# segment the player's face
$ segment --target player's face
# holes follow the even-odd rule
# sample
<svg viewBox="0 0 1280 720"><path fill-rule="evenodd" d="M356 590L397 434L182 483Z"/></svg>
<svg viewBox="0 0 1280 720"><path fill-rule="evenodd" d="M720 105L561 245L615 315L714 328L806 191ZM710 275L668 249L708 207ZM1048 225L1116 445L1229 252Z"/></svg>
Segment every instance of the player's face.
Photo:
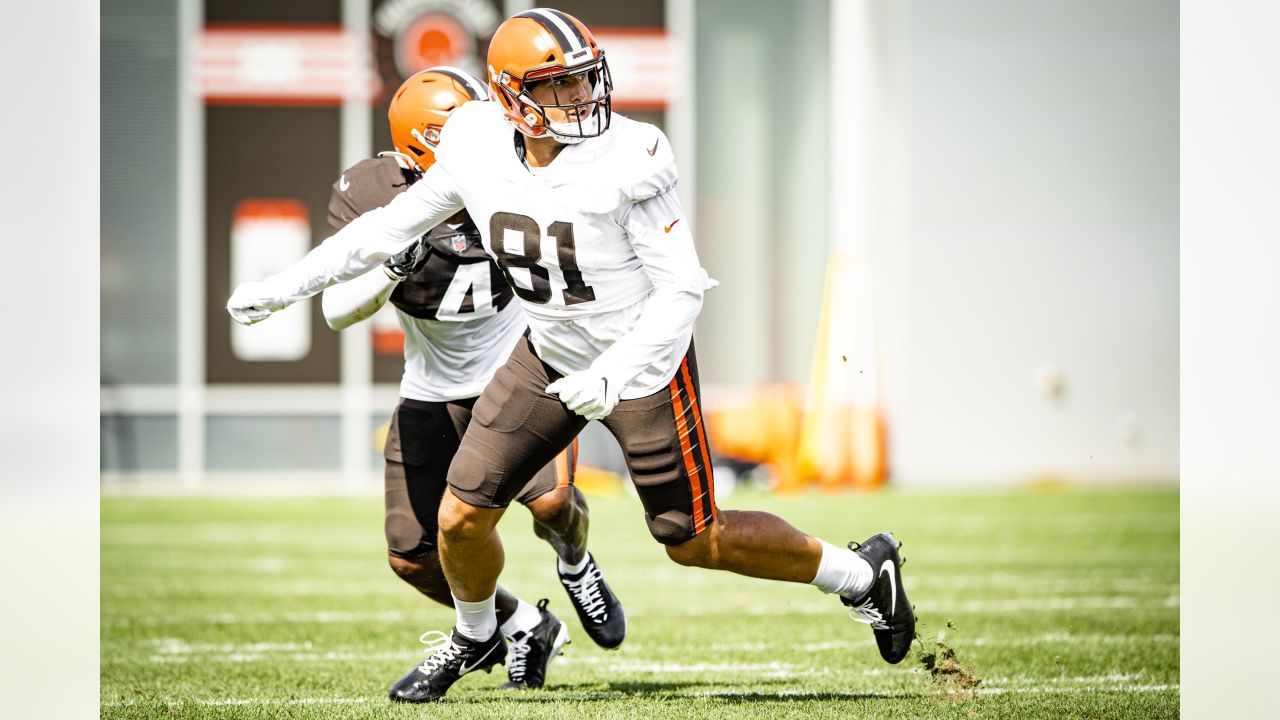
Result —
<svg viewBox="0 0 1280 720"><path fill-rule="evenodd" d="M588 118L595 112L596 104L589 104L576 108L552 107L587 103L592 99L593 89L587 73L581 73L574 75L557 77L528 82L527 90L533 100L543 107L548 121L554 123L566 123Z"/></svg>

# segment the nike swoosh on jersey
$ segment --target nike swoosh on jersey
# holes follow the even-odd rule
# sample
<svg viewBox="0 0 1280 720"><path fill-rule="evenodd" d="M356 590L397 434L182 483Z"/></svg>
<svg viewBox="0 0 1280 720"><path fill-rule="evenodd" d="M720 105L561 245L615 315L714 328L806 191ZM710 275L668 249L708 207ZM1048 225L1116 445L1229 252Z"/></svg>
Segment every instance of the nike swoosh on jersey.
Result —
<svg viewBox="0 0 1280 720"><path fill-rule="evenodd" d="M655 143L653 147L647 150L648 154L652 156L656 155L659 143L659 139L655 139Z"/></svg>
<svg viewBox="0 0 1280 720"><path fill-rule="evenodd" d="M889 578L891 585L891 604L890 617L892 617L896 608L896 578L893 569L894 569L892 559L887 559L882 564L878 574L884 574L886 570L889 572Z"/></svg>
<svg viewBox="0 0 1280 720"><path fill-rule="evenodd" d="M680 218L678 218L670 224L664 227L664 232L669 233L673 228L680 220Z"/></svg>
<svg viewBox="0 0 1280 720"><path fill-rule="evenodd" d="M464 661L459 668L459 675L464 675L472 671L499 647L499 644L495 643L485 655L481 656L475 663L469 666Z"/></svg>
<svg viewBox="0 0 1280 720"><path fill-rule="evenodd" d="M345 192L349 189L350 185L349 181L346 179L345 174L340 176L339 184L338 184L340 192Z"/></svg>

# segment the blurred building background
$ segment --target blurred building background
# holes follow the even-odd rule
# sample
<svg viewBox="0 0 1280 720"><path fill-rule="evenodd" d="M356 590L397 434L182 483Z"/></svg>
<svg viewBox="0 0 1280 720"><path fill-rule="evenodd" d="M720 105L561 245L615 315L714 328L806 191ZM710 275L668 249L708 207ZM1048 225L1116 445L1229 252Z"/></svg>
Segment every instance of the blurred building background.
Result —
<svg viewBox="0 0 1280 720"><path fill-rule="evenodd" d="M844 391L808 385L830 361L881 421L889 482L986 484L1033 480L1174 481L1178 475L1178 6L1161 0L628 0L551 2L594 28L614 67L618 112L663 126L681 162L681 197L694 221L701 260L722 285L708 295L697 339L708 410L728 411L782 393L785 412ZM303 250L330 235L324 208L340 170L390 145L384 116L388 94L409 72L443 62L478 68L490 32L507 15L541 4L519 0L118 0L102 7L102 157L101 440L104 489L242 490L257 487L363 491L381 486L376 434L396 402L399 366L393 329L369 322L340 334L327 330L315 301L257 328L273 328L268 344L235 334L223 307L236 278L272 260L251 250L266 226L273 247ZM612 439L592 428L583 460L616 468ZM839 283L857 285L853 296L833 292L827 277L834 257L851 270Z"/></svg>

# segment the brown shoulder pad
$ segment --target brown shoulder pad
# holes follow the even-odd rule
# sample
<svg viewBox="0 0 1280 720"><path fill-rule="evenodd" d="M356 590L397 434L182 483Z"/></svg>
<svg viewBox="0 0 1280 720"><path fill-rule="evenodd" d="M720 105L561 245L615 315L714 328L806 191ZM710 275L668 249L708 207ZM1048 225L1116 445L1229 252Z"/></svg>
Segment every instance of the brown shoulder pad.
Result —
<svg viewBox="0 0 1280 720"><path fill-rule="evenodd" d="M363 160L346 170L332 185L329 206L329 222L335 229L340 229L362 214L387 204L396 196L406 190L410 184L406 174L392 157L380 157Z"/></svg>

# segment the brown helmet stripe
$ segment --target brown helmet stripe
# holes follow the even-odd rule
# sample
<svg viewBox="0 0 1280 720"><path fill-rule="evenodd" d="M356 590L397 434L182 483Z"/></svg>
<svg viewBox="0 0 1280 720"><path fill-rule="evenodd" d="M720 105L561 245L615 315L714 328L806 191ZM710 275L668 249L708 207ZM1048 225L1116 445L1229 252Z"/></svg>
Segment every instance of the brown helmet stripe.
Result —
<svg viewBox="0 0 1280 720"><path fill-rule="evenodd" d="M574 49L577 50L588 47L588 43L587 39L572 18L564 12L555 9L545 8L544 11L562 21L569 31L570 38L574 43Z"/></svg>
<svg viewBox="0 0 1280 720"><path fill-rule="evenodd" d="M566 56L573 52L581 50L587 47L587 42L585 37L574 22L563 13L557 10L538 8L521 13L515 16L531 19L539 23L551 34Z"/></svg>
<svg viewBox="0 0 1280 720"><path fill-rule="evenodd" d="M487 98L487 94L483 92L483 86L477 79L462 71L449 66L436 66L429 69L430 72L436 72L448 76L460 85L473 100L483 100Z"/></svg>

